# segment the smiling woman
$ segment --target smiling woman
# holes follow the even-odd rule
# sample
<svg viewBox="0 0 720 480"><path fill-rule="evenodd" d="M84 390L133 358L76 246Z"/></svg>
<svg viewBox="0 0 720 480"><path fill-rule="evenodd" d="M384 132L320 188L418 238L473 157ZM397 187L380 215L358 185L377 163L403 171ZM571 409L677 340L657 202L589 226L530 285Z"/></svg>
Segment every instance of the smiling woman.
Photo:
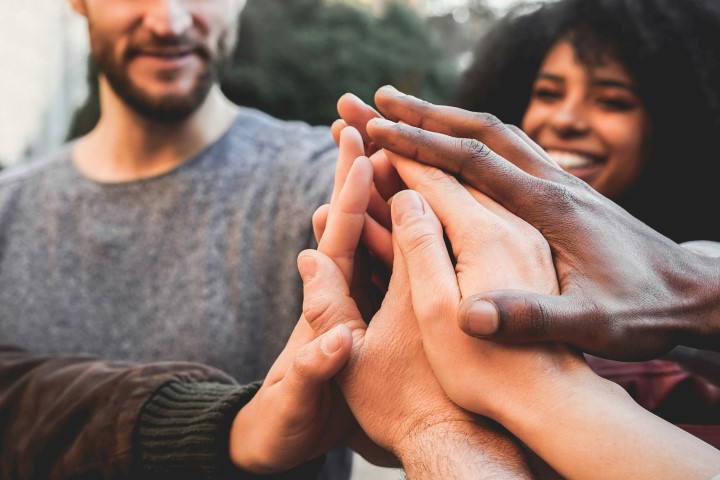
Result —
<svg viewBox="0 0 720 480"><path fill-rule="evenodd" d="M713 143L720 133L720 65L716 57L716 45L720 44L720 5L710 0L692 0L680 3L664 0L562 0L544 5L529 13L511 12L477 44L474 62L464 75L454 95L453 104L469 110L491 112L507 123L518 125L551 154L559 164L657 230L676 241L704 239L720 240L720 223L708 221L695 222L687 213L715 203L715 177L703 173L716 159Z"/></svg>

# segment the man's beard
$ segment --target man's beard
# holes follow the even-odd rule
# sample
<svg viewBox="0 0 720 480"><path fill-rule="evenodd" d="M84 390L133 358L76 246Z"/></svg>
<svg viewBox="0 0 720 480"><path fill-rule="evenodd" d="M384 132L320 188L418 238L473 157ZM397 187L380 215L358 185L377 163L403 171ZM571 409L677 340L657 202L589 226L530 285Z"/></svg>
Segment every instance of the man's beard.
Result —
<svg viewBox="0 0 720 480"><path fill-rule="evenodd" d="M133 110L146 119L161 122L171 122L184 120L199 108L207 97L212 87L218 80L228 58L227 35L223 35L218 44L218 50L215 54L202 42L185 37L166 39L154 39L148 44L136 45L130 44L119 62L114 56L111 44L100 41L93 42L93 55L100 74L104 75L113 91ZM133 82L128 71L128 63L140 53L141 49L149 46L166 47L191 47L193 52L202 60L204 67L196 76L193 87L189 93L182 95L176 94L152 95Z"/></svg>

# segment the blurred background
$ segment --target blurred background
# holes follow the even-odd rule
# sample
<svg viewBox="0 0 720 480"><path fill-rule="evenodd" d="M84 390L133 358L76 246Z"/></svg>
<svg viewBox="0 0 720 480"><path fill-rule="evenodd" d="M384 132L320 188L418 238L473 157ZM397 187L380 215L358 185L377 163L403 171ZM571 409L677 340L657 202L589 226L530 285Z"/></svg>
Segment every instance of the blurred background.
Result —
<svg viewBox="0 0 720 480"><path fill-rule="evenodd" d="M336 117L335 104L339 96L349 91L370 103L377 87L390 83L404 91L434 102L443 102L465 67L471 63L473 47L491 24L512 9L532 8L537 2L521 0L250 0L241 17L239 46L222 87L230 99L241 105L256 107L280 118L303 120L312 124L330 124ZM83 19L72 11L65 0L34 0L27 2L0 0L0 128L0 168L37 158L62 143L91 130L98 116L97 87L93 65L89 62L86 28ZM404 479L401 470L377 468L356 457L352 480Z"/></svg>
<svg viewBox="0 0 720 480"><path fill-rule="evenodd" d="M240 41L233 63L223 83L223 90L235 103L259 108L280 118L304 120L312 124L329 124L335 117L335 102L341 94L351 91L369 103L376 88L387 83L431 101L441 102L452 88L458 76L471 60L473 46L492 22L512 8L531 8L535 2L522 0L250 0L241 18ZM84 20L72 12L66 0L35 0L28 2L0 1L0 141L0 167L35 158L67 140L87 132L97 120L97 87L92 66L88 60L88 47Z"/></svg>

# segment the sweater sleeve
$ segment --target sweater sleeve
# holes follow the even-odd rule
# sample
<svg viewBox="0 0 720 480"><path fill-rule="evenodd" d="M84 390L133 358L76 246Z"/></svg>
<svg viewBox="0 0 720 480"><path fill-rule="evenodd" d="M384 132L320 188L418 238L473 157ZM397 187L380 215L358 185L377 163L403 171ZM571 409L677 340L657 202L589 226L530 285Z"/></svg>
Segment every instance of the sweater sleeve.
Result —
<svg viewBox="0 0 720 480"><path fill-rule="evenodd" d="M324 462L324 457L311 461L290 471L274 475L252 475L234 468L229 459L228 442L232 421L239 410L252 398L259 388L259 382L245 386L225 385L217 383L196 383L192 384L172 382L159 389L143 409L139 418L137 434L139 469L138 477L150 479L271 479L315 479Z"/></svg>
<svg viewBox="0 0 720 480"><path fill-rule="evenodd" d="M137 478L137 472L153 472L153 478L189 478L173 474L179 470L166 465L184 462L188 472L203 473L191 478L217 478L217 472L224 476L227 465L227 435L217 446L223 449L212 456L197 455L184 457L188 451L208 448L207 442L222 440L218 432L228 432L232 416L254 395L257 385L239 386L223 372L202 365L180 362L164 362L140 364L99 359L87 356L39 356L8 345L0 345L0 478L14 480L41 478L51 480L74 478L114 479ZM240 471L235 471L231 478L242 478ZM312 462L300 468L316 468Z"/></svg>

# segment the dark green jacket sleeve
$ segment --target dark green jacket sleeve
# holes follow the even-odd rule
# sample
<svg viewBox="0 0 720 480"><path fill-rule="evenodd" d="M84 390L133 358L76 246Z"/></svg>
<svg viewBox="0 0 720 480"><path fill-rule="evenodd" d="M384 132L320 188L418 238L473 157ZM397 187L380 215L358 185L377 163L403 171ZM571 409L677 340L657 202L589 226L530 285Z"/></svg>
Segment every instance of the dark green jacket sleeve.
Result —
<svg viewBox="0 0 720 480"><path fill-rule="evenodd" d="M84 356L47 357L35 355L10 346L0 345L0 478L8 480L35 479L122 479L127 478L182 479L246 478L245 474L232 468L228 460L227 443L232 418L257 391L258 385L240 386L222 372L202 365L179 362L143 364L105 360ZM320 460L302 466L292 478L311 478L319 470Z"/></svg>
<svg viewBox="0 0 720 480"><path fill-rule="evenodd" d="M35 355L10 346L0 346L0 479L130 478L134 451L133 438L140 411L158 388L171 382L187 383L208 382L231 385L234 381L222 372L196 364L171 362L140 365L127 362L107 361L85 356L48 357Z"/></svg>
<svg viewBox="0 0 720 480"><path fill-rule="evenodd" d="M259 387L259 383L241 387L214 383L198 383L192 384L173 382L161 388L143 409L138 423L139 469L135 478L160 479L229 479L300 480L316 478L324 462L324 456L289 471L273 475L254 475L239 471L229 462L228 443L231 424L237 412L255 393Z"/></svg>

